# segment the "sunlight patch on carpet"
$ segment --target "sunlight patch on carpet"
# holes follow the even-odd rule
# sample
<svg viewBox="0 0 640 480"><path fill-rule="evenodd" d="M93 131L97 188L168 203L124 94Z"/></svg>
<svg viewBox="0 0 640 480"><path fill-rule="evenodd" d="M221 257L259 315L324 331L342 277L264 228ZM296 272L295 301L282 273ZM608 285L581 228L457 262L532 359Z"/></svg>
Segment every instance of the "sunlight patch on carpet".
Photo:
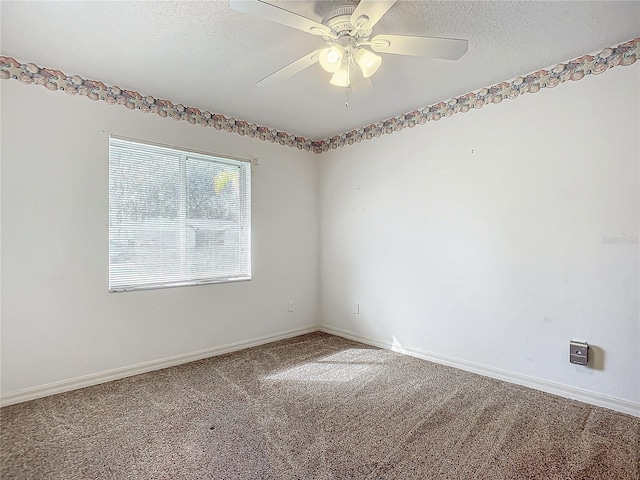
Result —
<svg viewBox="0 0 640 480"><path fill-rule="evenodd" d="M369 375L380 368L380 364L385 363L393 357L393 353L375 349L357 348L349 348L326 356L309 363L296 366L278 373L267 376L266 379L306 382L348 382L361 376L365 373Z"/></svg>

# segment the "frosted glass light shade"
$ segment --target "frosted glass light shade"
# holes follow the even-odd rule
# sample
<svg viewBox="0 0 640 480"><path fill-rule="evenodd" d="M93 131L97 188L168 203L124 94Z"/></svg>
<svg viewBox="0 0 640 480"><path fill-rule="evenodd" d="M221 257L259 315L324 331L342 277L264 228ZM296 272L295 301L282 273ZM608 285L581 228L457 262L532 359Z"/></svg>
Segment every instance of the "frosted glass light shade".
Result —
<svg viewBox="0 0 640 480"><path fill-rule="evenodd" d="M320 53L319 58L319 62L322 68L329 73L333 73L339 70L342 64L342 60L344 56L344 49L340 44L335 44L330 47L323 49Z"/></svg>
<svg viewBox="0 0 640 480"><path fill-rule="evenodd" d="M355 58L358 65L362 71L364 77L367 78L373 75L377 71L381 64L382 59L380 56L373 53L361 47L356 53Z"/></svg>
<svg viewBox="0 0 640 480"><path fill-rule="evenodd" d="M350 83L349 78L349 68L345 65L335 72L332 77L330 81L331 84L336 86L343 87L348 87Z"/></svg>

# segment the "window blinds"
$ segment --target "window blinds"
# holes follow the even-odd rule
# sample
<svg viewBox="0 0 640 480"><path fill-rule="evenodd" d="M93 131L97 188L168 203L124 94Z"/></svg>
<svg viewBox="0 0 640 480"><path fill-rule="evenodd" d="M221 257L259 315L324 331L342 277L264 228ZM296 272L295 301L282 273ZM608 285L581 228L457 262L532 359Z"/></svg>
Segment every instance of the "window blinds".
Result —
<svg viewBox="0 0 640 480"><path fill-rule="evenodd" d="M121 291L251 279L251 171L249 162L186 151L169 147L143 143L112 136L109 140L109 291Z"/></svg>

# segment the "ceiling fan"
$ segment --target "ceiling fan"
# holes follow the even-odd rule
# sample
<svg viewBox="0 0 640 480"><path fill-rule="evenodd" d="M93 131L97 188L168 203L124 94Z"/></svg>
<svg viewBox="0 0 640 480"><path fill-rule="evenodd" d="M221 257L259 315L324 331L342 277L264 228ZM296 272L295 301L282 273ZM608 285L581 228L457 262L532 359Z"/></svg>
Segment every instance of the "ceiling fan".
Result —
<svg viewBox="0 0 640 480"><path fill-rule="evenodd" d="M230 7L234 10L266 19L321 37L327 45L310 53L287 65L257 82L258 85L265 86L290 77L318 62L325 71L333 74L330 83L340 87L350 87L353 74L358 66L363 77L368 80L378 69L382 62L382 57L376 53L383 53L407 55L454 60L459 60L468 50L468 41L463 39L439 38L419 36L381 34L373 36L373 28L385 13L395 4L397 0L348 0L341 2L333 2L335 7L324 17L320 23L262 0L230 0Z"/></svg>

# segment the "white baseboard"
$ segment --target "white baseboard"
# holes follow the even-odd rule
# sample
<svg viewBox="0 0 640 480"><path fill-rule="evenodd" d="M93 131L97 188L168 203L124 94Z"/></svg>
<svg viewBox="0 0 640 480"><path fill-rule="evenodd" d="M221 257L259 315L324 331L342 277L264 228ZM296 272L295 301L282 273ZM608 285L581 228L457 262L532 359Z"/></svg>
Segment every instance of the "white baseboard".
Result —
<svg viewBox="0 0 640 480"><path fill-rule="evenodd" d="M0 396L0 406L6 406L115 380L169 367L248 348L317 331L320 331L381 348L394 351L463 370L527 387L598 406L640 417L640 403L630 401L566 385L492 367L407 346L398 346L386 341L361 336L345 330L329 326L308 326L279 333L255 338L198 351L88 375L13 392Z"/></svg>
<svg viewBox="0 0 640 480"><path fill-rule="evenodd" d="M521 374L435 353L412 347L395 345L389 342L361 336L339 328L327 326L320 326L320 331L349 339L362 343L393 351L478 374L531 388L586 403L640 417L640 403L630 401L586 390Z"/></svg>
<svg viewBox="0 0 640 480"><path fill-rule="evenodd" d="M276 334L264 336L211 348L129 366L83 376L16 391L0 397L0 406L2 407L90 386L173 366L240 350L317 331L318 326L309 326L286 331Z"/></svg>

